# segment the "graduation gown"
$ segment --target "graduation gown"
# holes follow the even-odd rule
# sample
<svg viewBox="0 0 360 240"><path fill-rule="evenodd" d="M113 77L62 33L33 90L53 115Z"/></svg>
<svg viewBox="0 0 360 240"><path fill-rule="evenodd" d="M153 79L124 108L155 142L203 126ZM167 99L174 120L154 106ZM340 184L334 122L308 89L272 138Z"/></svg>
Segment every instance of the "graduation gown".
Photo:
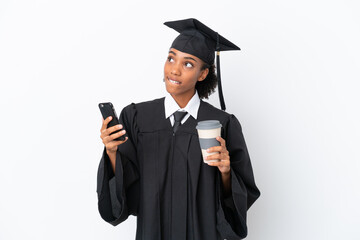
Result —
<svg viewBox="0 0 360 240"><path fill-rule="evenodd" d="M261 194L255 184L252 167L240 124L235 116L220 110L201 100L197 120L190 116L174 135L170 120L165 118L164 98L159 98L151 101L129 105L122 110L119 120L126 130L129 138L124 144L119 145L116 157L116 170L114 175L105 148L99 166L97 180L98 206L101 217L106 221L115 226L127 219L129 215L137 215L137 223L136 240L216 240L223 239L232 240L245 238L247 234L246 215L248 209ZM217 167L209 166L203 162L196 126L197 122L203 120L219 120L222 125L222 136L226 141L226 145L229 152L231 164L231 195L225 198L223 194L223 187L220 172Z"/></svg>

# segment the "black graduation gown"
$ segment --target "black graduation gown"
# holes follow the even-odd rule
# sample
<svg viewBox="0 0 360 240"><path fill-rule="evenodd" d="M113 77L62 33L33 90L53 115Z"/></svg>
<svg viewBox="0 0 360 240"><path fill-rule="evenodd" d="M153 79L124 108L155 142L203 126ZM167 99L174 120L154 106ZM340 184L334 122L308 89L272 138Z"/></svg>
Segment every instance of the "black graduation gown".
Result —
<svg viewBox="0 0 360 240"><path fill-rule="evenodd" d="M201 101L196 121L191 115L178 129L175 135L169 119L165 119L164 98L151 101L135 104L131 104L123 109L120 115L120 120L127 132L129 140L118 147L116 158L116 170L114 175L105 148L99 165L97 182L98 204L99 211L103 219L115 226L128 218L129 214L137 216L137 225L136 240L216 240L223 239L232 240L244 238L247 234L246 213L249 208L261 194L255 184L251 163L240 125L236 117L220 110L205 102ZM224 198L222 189L221 174L217 167L209 166L203 162L196 127L197 121L216 119L222 123L222 136L226 141L226 145L229 152L231 164L231 196Z"/></svg>

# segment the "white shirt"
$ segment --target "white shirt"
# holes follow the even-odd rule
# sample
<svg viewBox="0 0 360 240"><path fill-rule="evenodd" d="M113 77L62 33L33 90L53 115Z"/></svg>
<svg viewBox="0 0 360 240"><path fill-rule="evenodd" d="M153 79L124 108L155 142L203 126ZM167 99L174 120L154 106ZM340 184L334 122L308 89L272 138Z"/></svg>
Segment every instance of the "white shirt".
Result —
<svg viewBox="0 0 360 240"><path fill-rule="evenodd" d="M166 119L170 117L170 120L172 127L174 123L174 118L173 114L177 111L186 111L187 113L182 120L181 123L182 124L191 116L195 119L197 119L198 110L200 105L200 99L198 94L196 90L194 95L185 107L186 108L180 108L179 106L171 95L167 92L166 94L164 103L165 107L165 117Z"/></svg>

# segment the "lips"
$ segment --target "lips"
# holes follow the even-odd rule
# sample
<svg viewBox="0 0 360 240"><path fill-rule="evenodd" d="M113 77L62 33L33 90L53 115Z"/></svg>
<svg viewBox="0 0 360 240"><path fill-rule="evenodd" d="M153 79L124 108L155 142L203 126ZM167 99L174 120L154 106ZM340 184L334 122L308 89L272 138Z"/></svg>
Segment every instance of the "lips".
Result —
<svg viewBox="0 0 360 240"><path fill-rule="evenodd" d="M167 78L168 80L171 84L179 85L182 83L178 81L173 79Z"/></svg>

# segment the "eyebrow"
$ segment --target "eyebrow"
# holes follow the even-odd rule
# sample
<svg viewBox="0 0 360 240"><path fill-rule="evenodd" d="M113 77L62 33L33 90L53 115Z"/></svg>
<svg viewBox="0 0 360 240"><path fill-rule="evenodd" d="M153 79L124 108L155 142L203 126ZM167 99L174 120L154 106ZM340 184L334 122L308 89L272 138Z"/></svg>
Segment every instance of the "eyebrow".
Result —
<svg viewBox="0 0 360 240"><path fill-rule="evenodd" d="M184 59L189 59L194 61L197 62L194 58L190 57L184 57ZM176 53L175 52L170 50L169 53L171 53L176 56Z"/></svg>

